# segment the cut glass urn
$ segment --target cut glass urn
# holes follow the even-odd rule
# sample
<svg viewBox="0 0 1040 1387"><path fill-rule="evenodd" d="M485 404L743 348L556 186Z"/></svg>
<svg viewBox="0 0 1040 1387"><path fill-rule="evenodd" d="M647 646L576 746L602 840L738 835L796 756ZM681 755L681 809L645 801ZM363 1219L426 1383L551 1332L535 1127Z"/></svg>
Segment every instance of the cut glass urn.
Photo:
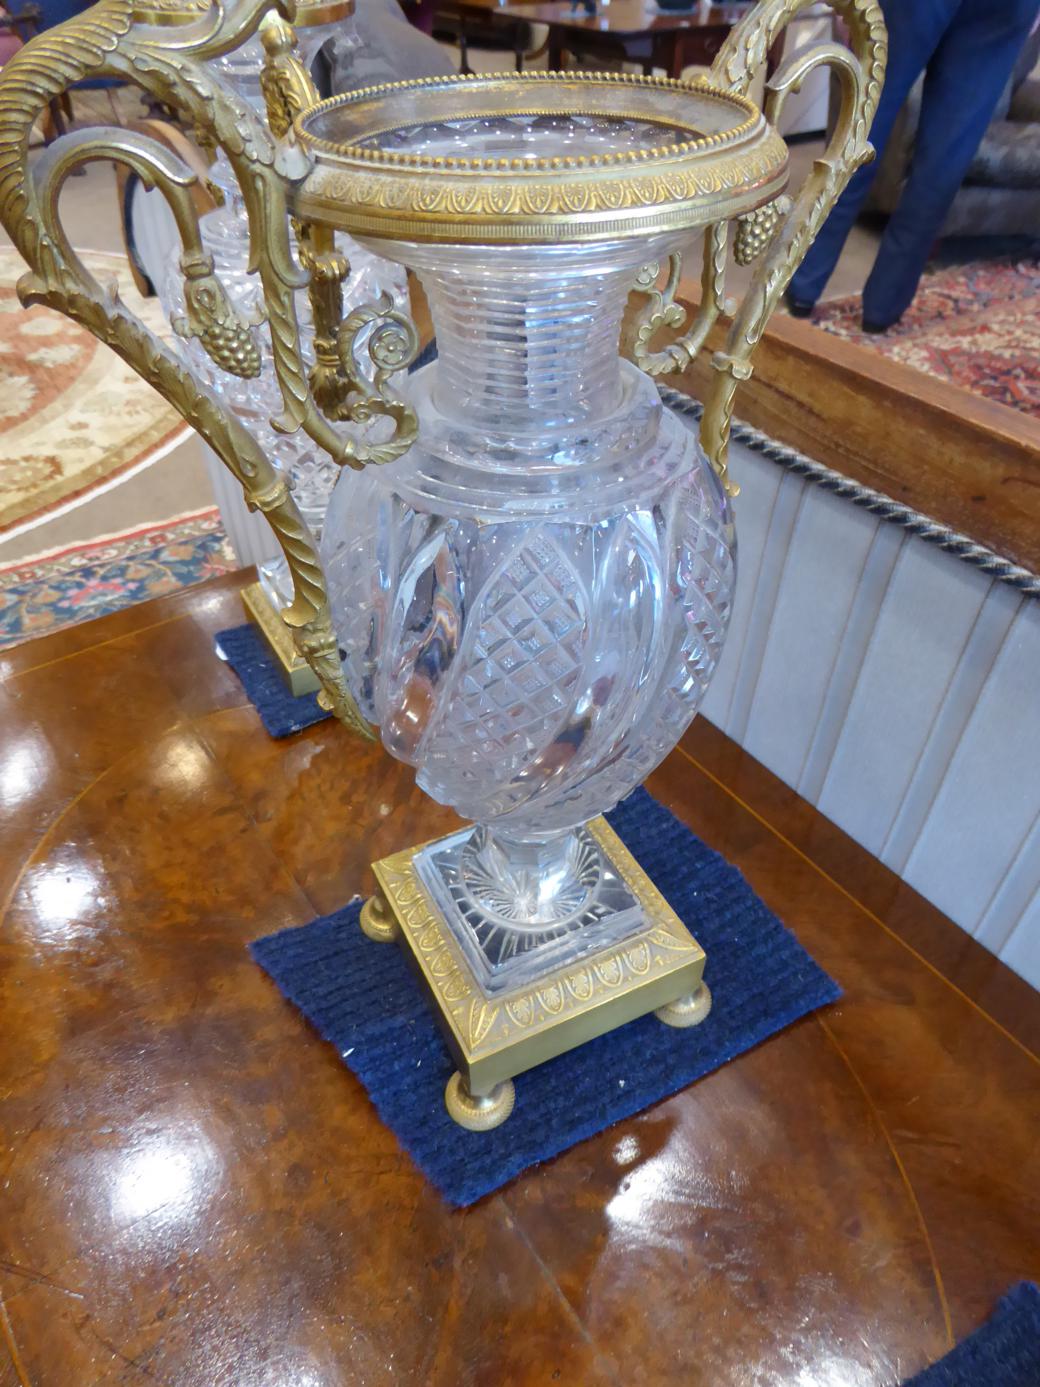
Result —
<svg viewBox="0 0 1040 1387"><path fill-rule="evenodd" d="M735 545L726 455L735 395L769 315L830 206L871 149L865 138L884 76L885 30L874 0L839 0L852 47L828 43L790 57L770 81L764 113L746 95L787 21L812 0L764 0L732 29L706 82L575 72L430 79L378 87L319 103L283 18L246 5L207 9L170 39L152 18L100 5L32 42L0 72L0 216L31 268L22 297L63 309L115 347L191 421L271 523L293 585L281 615L331 712L414 768L419 786L473 826L373 863L379 889L360 912L370 938L399 941L426 989L458 1065L445 1097L454 1120L475 1130L501 1123L513 1109L513 1076L641 1014L686 1027L708 1014L703 952L603 817L672 750L697 710L722 650L733 595ZM180 361L89 277L60 226L60 185L79 164L98 157L124 162L167 200L181 234L186 328L196 350ZM206 135L237 183L249 231L256 313L243 316L199 230L189 169L138 132L79 131L56 141L29 167L28 134L47 101L82 76L133 80ZM196 357L254 379L258 313L279 396L270 427L340 468L319 542L286 477ZM438 358L400 384L420 345L415 327L387 297L344 309L341 233L420 278L431 308ZM828 148L793 199L786 197L787 151L775 128L784 97L820 64L833 70L842 99ZM715 332L699 435L666 406L651 376L686 368ZM223 79L219 65L260 27L267 121ZM701 300L688 330L676 298L683 247L694 235L702 240ZM723 327L727 259L755 265L750 289ZM622 334L631 289L640 305Z"/></svg>
<svg viewBox="0 0 1040 1387"><path fill-rule="evenodd" d="M419 786L475 826L375 866L382 894L366 907L365 926L378 937L400 933L447 1024L463 1077L448 1098L454 1116L487 1125L509 1107L505 1082L526 1066L650 1009L677 1025L707 1014L702 952L601 819L671 751L694 715L719 658L733 600L735 545L730 499L692 431L664 405L651 377L618 354L623 312L640 268L678 252L705 215L738 215L780 195L786 179L786 149L760 115L739 99L663 81L575 76L425 82L331 100L301 118L296 129L317 165L298 192L297 207L332 220L419 275L429 301L439 358L412 377L407 394L420 424L417 442L386 466L342 474L333 492L320 551L350 691L390 753L414 766ZM365 185L358 197L333 193L347 179Z"/></svg>

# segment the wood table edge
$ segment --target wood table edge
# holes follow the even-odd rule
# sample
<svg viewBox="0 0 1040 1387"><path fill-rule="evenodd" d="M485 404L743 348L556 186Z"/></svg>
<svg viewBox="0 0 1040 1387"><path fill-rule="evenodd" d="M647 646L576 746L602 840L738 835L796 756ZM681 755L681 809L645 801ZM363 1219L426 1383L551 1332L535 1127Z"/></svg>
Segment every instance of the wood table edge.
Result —
<svg viewBox="0 0 1040 1387"><path fill-rule="evenodd" d="M756 354L754 375L737 392L737 415L744 422L840 473L910 507L1035 573L1040 573L1040 420L930 375L781 312L772 318ZM705 350L682 375L664 376L661 381L703 401L711 377L710 354L723 345L725 326L715 326ZM682 299L690 316L696 311L697 295L692 293Z"/></svg>

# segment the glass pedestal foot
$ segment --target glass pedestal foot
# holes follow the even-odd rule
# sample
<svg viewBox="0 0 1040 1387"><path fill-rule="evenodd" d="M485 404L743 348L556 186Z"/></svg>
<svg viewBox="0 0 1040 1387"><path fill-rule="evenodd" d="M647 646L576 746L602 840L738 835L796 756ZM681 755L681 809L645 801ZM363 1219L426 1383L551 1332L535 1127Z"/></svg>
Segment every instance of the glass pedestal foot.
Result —
<svg viewBox="0 0 1040 1387"><path fill-rule="evenodd" d="M700 1024L708 1015L711 1009L712 1001L710 990L703 981L695 991L680 997L655 1011L656 1017L667 1025L677 1028L691 1027Z"/></svg>
<svg viewBox="0 0 1040 1387"><path fill-rule="evenodd" d="M634 938L647 929L647 917L639 898L617 869L590 826L532 841L514 840L480 825L417 849L414 864L418 880L463 955L482 993L490 999L508 995Z"/></svg>
<svg viewBox="0 0 1040 1387"><path fill-rule="evenodd" d="M507 1079L492 1087L488 1093L481 1095L473 1095L462 1075L456 1071L452 1076L445 1089L445 1105L449 1115L457 1124L470 1131L488 1131L500 1125L512 1114L516 1095L512 1081Z"/></svg>

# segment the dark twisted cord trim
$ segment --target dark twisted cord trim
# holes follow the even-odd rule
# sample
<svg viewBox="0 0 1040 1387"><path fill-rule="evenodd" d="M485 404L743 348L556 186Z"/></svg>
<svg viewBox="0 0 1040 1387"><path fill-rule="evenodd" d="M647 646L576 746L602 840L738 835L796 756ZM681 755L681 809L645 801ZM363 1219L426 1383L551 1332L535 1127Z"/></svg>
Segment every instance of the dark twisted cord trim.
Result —
<svg viewBox="0 0 1040 1387"><path fill-rule="evenodd" d="M774 440L751 426L734 421L730 435L749 449L827 491L951 554L996 580L1005 583L1029 597L1040 597L1040 576L996 553L992 550L898 502L841 474ZM674 411L698 420L703 410L700 403L668 387L659 386L662 399Z"/></svg>

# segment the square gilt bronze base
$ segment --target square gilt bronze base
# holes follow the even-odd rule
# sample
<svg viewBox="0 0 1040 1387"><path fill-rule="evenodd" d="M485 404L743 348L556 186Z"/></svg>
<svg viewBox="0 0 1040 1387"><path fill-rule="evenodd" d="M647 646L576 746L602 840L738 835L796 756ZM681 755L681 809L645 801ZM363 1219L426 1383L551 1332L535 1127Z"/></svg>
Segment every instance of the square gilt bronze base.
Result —
<svg viewBox="0 0 1040 1387"><path fill-rule="evenodd" d="M293 695L300 696L317 691L320 686L316 675L296 649L290 633L279 613L275 611L260 583L256 582L242 589L241 596L248 618L256 625L275 659L287 684Z"/></svg>
<svg viewBox="0 0 1040 1387"><path fill-rule="evenodd" d="M652 1010L668 1025L695 1025L707 1015L711 997L702 981L705 953L605 819L597 818L588 829L643 908L644 926L621 942L548 972L534 983L494 997L486 996L460 947L419 878L414 862L422 844L372 864L379 890L362 908L361 927L371 939L399 942L424 987L458 1067L445 1095L449 1113L462 1125L477 1130L494 1126L507 1118L514 1102L511 1078Z"/></svg>

